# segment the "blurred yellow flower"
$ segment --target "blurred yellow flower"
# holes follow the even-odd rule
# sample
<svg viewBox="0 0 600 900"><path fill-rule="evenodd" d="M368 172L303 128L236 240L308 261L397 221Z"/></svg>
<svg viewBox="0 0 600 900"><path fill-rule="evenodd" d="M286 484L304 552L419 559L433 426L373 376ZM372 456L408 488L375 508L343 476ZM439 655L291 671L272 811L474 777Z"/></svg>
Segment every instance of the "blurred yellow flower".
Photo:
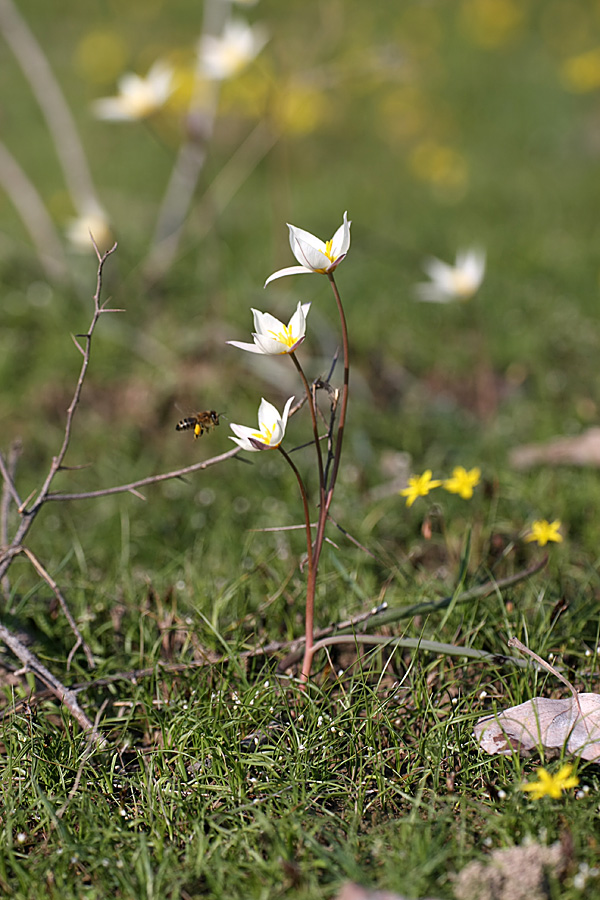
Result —
<svg viewBox="0 0 600 900"><path fill-rule="evenodd" d="M442 480L432 480L432 470L426 470L421 476L413 475L408 478L408 487L400 491L400 495L407 498L406 503L407 507L411 507L417 498L427 496L430 491L442 484Z"/></svg>
<svg viewBox="0 0 600 900"><path fill-rule="evenodd" d="M91 31L82 38L77 47L75 57L77 68L86 80L96 85L105 85L112 84L123 70L128 56L128 50L125 38L119 32L109 29L96 29Z"/></svg>
<svg viewBox="0 0 600 900"><path fill-rule="evenodd" d="M535 542L540 546L544 546L549 542L562 542L563 538L559 531L561 524L561 520L555 520L551 523L546 520L535 520L532 524L530 533L525 536L525 542Z"/></svg>
<svg viewBox="0 0 600 900"><path fill-rule="evenodd" d="M583 93L600 89L600 47L571 57L562 63L560 70L561 80L566 88L576 93Z"/></svg>
<svg viewBox="0 0 600 900"><path fill-rule="evenodd" d="M453 469L452 477L443 482L444 489L452 493L458 494L464 499L472 499L474 487L479 483L481 473L479 468L474 468L468 471L463 466L458 466Z"/></svg>
<svg viewBox="0 0 600 900"><path fill-rule="evenodd" d="M295 84L289 84L282 89L275 102L273 115L280 130L285 133L302 135L314 132L327 117L329 109L329 100L322 90L315 86Z"/></svg>
<svg viewBox="0 0 600 900"><path fill-rule="evenodd" d="M376 104L377 120L377 128L384 138L394 142L401 141L413 140L422 133L430 116L430 101L416 85L393 85L388 92L382 95Z"/></svg>
<svg viewBox="0 0 600 900"><path fill-rule="evenodd" d="M463 0L461 7L461 14L464 30L474 43L482 47L491 48L499 47L511 41L521 29L524 17L522 0L518 2L514 0Z"/></svg>
<svg viewBox="0 0 600 900"><path fill-rule="evenodd" d="M451 147L427 140L417 144L409 157L409 164L412 171L421 181L428 182L441 193L449 196L460 197L466 188L468 180L468 167L465 159L458 151Z"/></svg>
<svg viewBox="0 0 600 900"><path fill-rule="evenodd" d="M573 767L571 764L564 764L554 776L542 767L535 770L539 780L521 785L521 790L531 793L532 799L538 800L545 796L549 796L555 799L559 799L564 791L576 786L580 783L578 777L571 774Z"/></svg>

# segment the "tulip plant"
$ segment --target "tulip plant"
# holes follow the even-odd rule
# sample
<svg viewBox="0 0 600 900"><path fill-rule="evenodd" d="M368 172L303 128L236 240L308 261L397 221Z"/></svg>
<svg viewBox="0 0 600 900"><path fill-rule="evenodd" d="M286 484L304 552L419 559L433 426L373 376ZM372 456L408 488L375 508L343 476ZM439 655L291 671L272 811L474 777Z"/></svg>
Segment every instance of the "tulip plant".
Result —
<svg viewBox="0 0 600 900"><path fill-rule="evenodd" d="M303 229L288 224L291 249L300 265L278 270L266 280L265 286L276 279L292 274L317 273L327 277L331 285L340 320L344 371L341 393L333 392L334 401L328 439L328 453L325 461L319 431L316 400L316 382L311 387L296 353L306 337L306 320L311 305L299 303L287 326L270 314L253 309L254 323L253 343L229 341L229 344L250 352L268 355L286 355L290 357L301 379L312 421L313 441L317 461L319 490L318 515L315 534L313 539L308 496L303 480L289 453L282 446L288 418L294 397L288 398L282 416L275 407L263 398L258 411L258 428L232 424L233 440L243 449L249 451L278 449L292 469L297 480L302 498L306 530L308 569L305 620L305 648L300 680L307 682L311 672L314 641L314 606L318 568L329 513L339 469L347 410L349 381L349 347L346 320L339 292L334 277L334 271L346 256L350 245L350 223L345 212L343 222L330 241L324 242ZM337 432L334 439L335 418L339 409Z"/></svg>

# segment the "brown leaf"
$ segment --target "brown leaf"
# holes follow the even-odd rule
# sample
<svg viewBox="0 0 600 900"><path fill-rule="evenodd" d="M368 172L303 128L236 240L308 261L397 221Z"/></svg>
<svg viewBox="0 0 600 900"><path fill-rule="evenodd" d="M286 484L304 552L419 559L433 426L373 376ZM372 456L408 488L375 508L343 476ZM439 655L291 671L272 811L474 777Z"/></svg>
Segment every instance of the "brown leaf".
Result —
<svg viewBox="0 0 600 900"><path fill-rule="evenodd" d="M576 698L558 699L536 698L508 709L501 713L480 719L475 726L474 735L482 749L491 754L509 755L515 750L526 751L541 745L547 748L562 748L587 760L600 759L600 695L592 693L579 693Z"/></svg>
<svg viewBox="0 0 600 900"><path fill-rule="evenodd" d="M489 753L507 755L516 749L525 751L541 745L547 748L565 747L567 751L578 755L587 760L600 759L600 695L593 693L578 693L570 682L554 667L513 637L508 641L509 647L515 647L532 658L541 666L554 675L571 690L571 698L554 700L538 697L495 715L482 718L476 723L474 734L481 747Z"/></svg>

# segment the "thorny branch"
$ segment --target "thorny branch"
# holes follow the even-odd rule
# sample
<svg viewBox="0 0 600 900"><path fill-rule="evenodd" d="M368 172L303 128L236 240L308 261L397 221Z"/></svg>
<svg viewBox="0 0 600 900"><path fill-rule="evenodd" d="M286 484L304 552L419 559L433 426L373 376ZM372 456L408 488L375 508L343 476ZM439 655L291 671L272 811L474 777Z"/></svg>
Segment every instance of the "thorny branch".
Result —
<svg viewBox="0 0 600 900"><path fill-rule="evenodd" d="M11 499L16 503L18 509L22 504L14 483L14 478L18 461L21 451L21 442L17 440L11 444L6 463L0 452L0 472L3 477L3 481L0 502L0 552L8 546L9 539L8 534L8 524ZM7 576L4 576L0 585L5 597L10 593L10 583Z"/></svg>
<svg viewBox="0 0 600 900"><path fill-rule="evenodd" d="M44 567L23 543L39 512L47 500L55 476L61 468L69 447L74 417L78 406L90 359L93 333L101 315L110 311L101 300L102 278L104 263L116 249L116 244L102 256L96 247L98 265L93 317L87 332L78 336L84 339L84 346L77 345L83 357L81 368L73 396L67 412L63 441L58 453L52 460L47 476L32 506L28 509L29 498L22 503L14 482L14 472L0 455L0 470L4 483L4 496L11 498L3 501L2 510L3 522L7 522L10 499L15 502L21 520L11 541L6 537L0 552L0 581L4 583L9 568L17 554L25 554L41 576L49 585L55 594L77 638L77 643L69 656L69 664L78 646L83 646L88 662L93 666L93 659L58 587ZM4 624L0 623L0 641L4 642L27 670L32 671L60 700L96 745L104 745L104 740L97 728L88 718L79 705L74 694L41 663L37 658Z"/></svg>
<svg viewBox="0 0 600 900"><path fill-rule="evenodd" d="M316 642L313 647L312 653L331 645L357 643L388 646L392 648L414 648L444 654L504 663L508 657L516 665L523 668L528 663L517 658L481 651L471 648L414 638L397 638L364 634L367 630L414 616L417 613L440 611L453 603L461 603L480 598L516 584L530 577L546 565L548 557L546 556L529 567L503 579L488 581L462 593L457 597L448 597L415 605L402 607L388 607L385 603L344 621L333 624L315 633ZM228 660L228 656L205 649L200 659L182 663L158 663L153 666L113 674L87 682L77 683L69 689L74 695L94 688L107 686L119 681L128 681L135 684L139 680L163 672L176 674L211 665L221 665ZM290 651L280 662L276 670L281 673L299 661L303 655L305 639L302 637L282 642L274 641L237 653L236 660L248 660L264 656L270 656L285 650ZM19 710L25 701L21 701L0 715L0 719ZM54 691L36 693L36 699L40 701L51 695Z"/></svg>
<svg viewBox="0 0 600 900"><path fill-rule="evenodd" d="M65 706L87 735L90 741L99 746L105 746L105 739L87 716L78 703L75 692L67 687L49 671L26 646L0 622L0 639L21 662L26 671L30 671L49 688L50 692Z"/></svg>
<svg viewBox="0 0 600 900"><path fill-rule="evenodd" d="M37 515L47 500L55 476L61 468L70 443L73 421L78 406L90 359L93 334L99 319L103 313L117 311L109 309L100 301L103 270L106 261L116 249L116 243L112 248L101 255L95 245L98 261L96 291L93 298L94 304L94 311L91 323L86 333L78 336L84 338L84 347L80 348L83 358L79 375L73 396L67 412L63 441L58 453L52 460L47 476L32 506L26 510L28 500L23 503L19 500L12 478L7 478L8 473L3 462L0 458L0 472L15 502L18 500L18 510L21 516L21 521L11 543L7 549L9 550L22 547L24 539L28 533ZM0 579L4 577L11 563L14 554L9 555L5 550L0 557Z"/></svg>
<svg viewBox="0 0 600 900"><path fill-rule="evenodd" d="M175 470L141 479L125 484L93 491L74 493L61 492L48 494L45 500L52 501L85 500L114 494L130 492L135 493L138 488L168 480L179 478L204 469L234 457L240 452L241 448L238 447L224 453L206 460ZM138 492L137 497L144 499Z"/></svg>
<svg viewBox="0 0 600 900"><path fill-rule="evenodd" d="M90 649L83 637L69 609L66 601L57 584L31 550L23 546L20 550L29 560L35 569L42 578L49 586L55 595L71 628L77 639L69 654L67 661L67 671L69 671L72 660L78 648L82 647L90 668L95 668L95 663Z"/></svg>

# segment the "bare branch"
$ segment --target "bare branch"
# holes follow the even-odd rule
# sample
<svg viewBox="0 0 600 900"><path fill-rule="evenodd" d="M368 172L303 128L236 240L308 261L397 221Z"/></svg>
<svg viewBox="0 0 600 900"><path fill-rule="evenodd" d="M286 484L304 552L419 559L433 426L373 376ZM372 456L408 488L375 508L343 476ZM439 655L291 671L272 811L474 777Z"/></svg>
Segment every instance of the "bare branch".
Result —
<svg viewBox="0 0 600 900"><path fill-rule="evenodd" d="M492 579L481 585L476 586L455 596L403 606L379 606L362 617L363 629L387 625L419 615L433 613L447 608L452 604L463 603L478 599L512 586L531 577L546 565L549 557L545 556L529 567L505 578L496 580ZM300 637L289 643L292 649L286 658L280 661L278 670L283 671L300 660L304 652L305 637ZM345 623L330 627L316 634L314 639L319 639L334 632L338 634L352 632L358 621L353 619Z"/></svg>
<svg viewBox="0 0 600 900"><path fill-rule="evenodd" d="M83 356L85 356L85 352L79 343L76 335L71 335L73 341L75 345L79 351L82 355Z"/></svg>
<svg viewBox="0 0 600 900"><path fill-rule="evenodd" d="M74 493L49 493L45 499L49 501L60 501L81 500L128 492L135 493L138 488L176 478L180 478L191 473L203 470L211 466L235 457L242 449L238 447L204 461L162 474L147 477L130 483L93 491ZM137 494L142 499L146 499L141 495Z"/></svg>
<svg viewBox="0 0 600 900"><path fill-rule="evenodd" d="M0 553L9 545L8 526L11 498L18 508L20 504L20 499L14 483L14 478L22 446L20 440L15 440L10 447L6 464L0 452L0 471L3 476L3 482L0 503ZM10 591L10 583L8 578L5 574L0 585L6 598L8 598Z"/></svg>
<svg viewBox="0 0 600 900"><path fill-rule="evenodd" d="M95 725L90 720L78 703L75 692L63 685L37 658L27 647L0 622L0 639L22 663L26 670L33 672L35 676L47 686L51 692L64 705L86 733L90 741L101 747L106 746L106 741Z"/></svg>
<svg viewBox="0 0 600 900"><path fill-rule="evenodd" d="M102 311L100 304L100 296L102 285L102 277L104 264L117 247L116 242L112 248L101 255L94 243L98 259L96 290L94 297L94 312L88 332L84 336L86 340L80 372L72 400L68 408L63 441L58 453L52 460L48 473L34 503L30 509L26 509L30 499L36 492L34 491L27 500L19 503L18 510L22 517L21 521L11 544L12 548L22 547L25 538L38 513L46 501L53 481L57 473L62 467L63 461L69 446L73 420L80 398L90 358L92 336ZM11 563L13 557L9 554L4 553L0 555L0 580L4 577ZM4 0L0 0L0 20L2 13Z"/></svg>
<svg viewBox="0 0 600 900"><path fill-rule="evenodd" d="M99 318L103 311L100 305L100 297L102 286L103 267L106 261L115 251L117 247L116 243L101 256L94 243L99 261L98 265L96 291L94 297L94 314L88 332L84 335L77 335L84 337L86 342L80 372L73 396L67 412L63 442L58 454L53 459L49 472L41 489L35 505L37 510L44 502L56 473L60 469L69 446L73 420L80 398L90 359L92 337Z"/></svg>
<svg viewBox="0 0 600 900"><path fill-rule="evenodd" d="M77 640L76 644L70 651L67 662L67 671L69 671L72 659L79 646L83 648L88 664L91 669L95 668L95 663L90 649L83 637L69 609L66 601L57 584L31 550L25 547L20 547L21 551L29 560L38 573L48 585L54 593Z"/></svg>
<svg viewBox="0 0 600 900"><path fill-rule="evenodd" d="M8 465L0 451L0 473L3 479L2 500L2 532L0 535L0 546L5 547L8 542L6 537L7 533L5 529L5 517L8 512L10 497L15 503L18 509L22 506L22 502L13 480L16 468L16 464L21 451L21 446L20 442L14 442L9 451Z"/></svg>

